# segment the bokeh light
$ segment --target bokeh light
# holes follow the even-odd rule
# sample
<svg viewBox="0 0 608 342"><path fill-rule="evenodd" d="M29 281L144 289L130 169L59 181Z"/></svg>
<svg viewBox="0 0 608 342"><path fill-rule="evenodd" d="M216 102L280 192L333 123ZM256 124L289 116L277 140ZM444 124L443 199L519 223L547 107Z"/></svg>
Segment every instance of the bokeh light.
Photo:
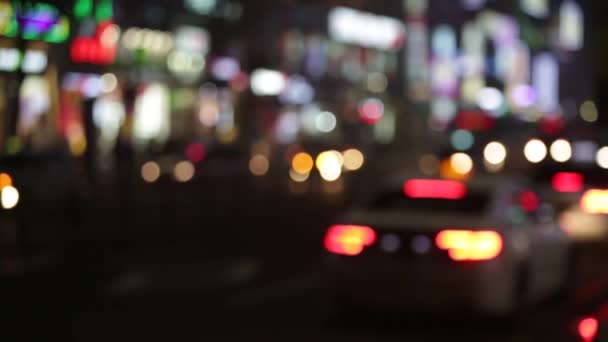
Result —
<svg viewBox="0 0 608 342"><path fill-rule="evenodd" d="M289 172L290 179L294 181L295 182L299 183L307 181L309 179L310 173L300 173L292 169L290 169Z"/></svg>
<svg viewBox="0 0 608 342"><path fill-rule="evenodd" d="M263 155L257 154L259 155L255 155L250 159L249 164L249 168L251 173L256 176L262 176L267 174L269 170L269 161L267 157Z"/></svg>
<svg viewBox="0 0 608 342"><path fill-rule="evenodd" d="M12 208L16 207L20 199L20 195L18 191L15 187L11 186L6 186L1 190L0 195L0 200L1 204L4 209L12 209Z"/></svg>
<svg viewBox="0 0 608 342"><path fill-rule="evenodd" d="M302 105L311 103L313 101L315 94L315 90L313 86L309 83L305 77L297 75L290 76L284 89L279 96L279 100L285 104Z"/></svg>
<svg viewBox="0 0 608 342"><path fill-rule="evenodd" d="M522 84L515 86L511 89L509 93L510 99L516 107L523 108L528 108L532 106L536 101L537 96L535 90L532 86L525 84Z"/></svg>
<svg viewBox="0 0 608 342"><path fill-rule="evenodd" d="M0 192L3 188L14 185L12 179L9 174L5 173L0 173Z"/></svg>
<svg viewBox="0 0 608 342"><path fill-rule="evenodd" d="M360 169L364 164L365 159L363 153L357 149L353 148L345 150L342 154L343 158L343 168L348 171L355 171Z"/></svg>
<svg viewBox="0 0 608 342"><path fill-rule="evenodd" d="M194 163L196 163L201 162L204 158L206 154L206 151L204 146L200 143L192 143L187 146L186 151L186 155L189 160Z"/></svg>
<svg viewBox="0 0 608 342"><path fill-rule="evenodd" d="M592 101L586 101L581 104L579 111L579 113L581 117L584 121L592 123L597 121L599 116L598 111L596 104Z"/></svg>
<svg viewBox="0 0 608 342"><path fill-rule="evenodd" d="M187 182L191 180L194 176L195 172L195 168L191 161L181 161L176 164L174 168L174 176L177 182Z"/></svg>
<svg viewBox="0 0 608 342"><path fill-rule="evenodd" d="M597 152L599 148L595 141L587 140L582 140L578 141L572 141L573 156L572 157L573 161L580 163L592 163L596 160Z"/></svg>
<svg viewBox="0 0 608 342"><path fill-rule="evenodd" d="M214 78L221 81L227 82L233 80L240 72L240 65L238 60L233 57L218 57L213 60L210 71Z"/></svg>
<svg viewBox="0 0 608 342"><path fill-rule="evenodd" d="M505 165L505 163L493 164L489 163L488 161L484 159L484 166L487 172L494 173L500 172L504 167Z"/></svg>
<svg viewBox="0 0 608 342"><path fill-rule="evenodd" d="M114 74L110 73L105 73L107 74L102 75L100 79L101 83L101 91L104 93L109 93L113 92L116 88L118 84L118 82L117 78Z"/></svg>
<svg viewBox="0 0 608 342"><path fill-rule="evenodd" d="M362 122L369 125L374 125L380 121L384 114L384 103L380 99L374 98L370 98L364 100L360 103L358 108L359 116Z"/></svg>
<svg viewBox="0 0 608 342"><path fill-rule="evenodd" d="M501 91L495 88L488 87L481 90L478 94L477 98L477 102L478 106L482 109L490 112L494 112L498 110L502 107L504 101L504 97Z"/></svg>
<svg viewBox="0 0 608 342"><path fill-rule="evenodd" d="M526 144L524 148L524 153L525 157L529 162L534 163L538 163L542 161L546 158L547 154L547 148L545 144L541 140L537 139L530 139Z"/></svg>
<svg viewBox="0 0 608 342"><path fill-rule="evenodd" d="M604 146L597 151L596 158L597 165L601 167L601 168L608 169L608 146Z"/></svg>
<svg viewBox="0 0 608 342"><path fill-rule="evenodd" d="M316 166L322 178L327 181L335 181L341 176L343 163L343 159L341 153L337 151L326 151L319 154L316 159Z"/></svg>
<svg viewBox="0 0 608 342"><path fill-rule="evenodd" d="M296 173L301 175L310 173L314 166L314 161L311 155L305 152L301 152L296 154L293 158L291 162L291 167Z"/></svg>
<svg viewBox="0 0 608 342"><path fill-rule="evenodd" d="M368 75L367 80L367 87L370 92L378 93L382 93L383 92L387 89L388 83L387 77L382 73L378 72L373 72Z"/></svg>
<svg viewBox="0 0 608 342"><path fill-rule="evenodd" d="M558 139L551 144L550 149L550 154L552 158L556 161L561 163L566 162L572 158L572 148L571 143L564 139Z"/></svg>
<svg viewBox="0 0 608 342"><path fill-rule="evenodd" d="M474 136L470 131L458 129L453 132L450 137L450 141L453 148L459 151L464 151L469 149L473 146L474 142Z"/></svg>
<svg viewBox="0 0 608 342"><path fill-rule="evenodd" d="M499 165L504 163L507 155L507 151L505 146L499 142L494 141L487 144L484 149L483 153L484 159L488 164L495 165Z"/></svg>
<svg viewBox="0 0 608 342"><path fill-rule="evenodd" d="M158 180L161 174L161 170L159 166L156 162L152 161L147 161L149 162L144 163L141 168L141 175L144 181L150 183L154 182Z"/></svg>
<svg viewBox="0 0 608 342"><path fill-rule="evenodd" d="M473 161L469 155L465 153L454 153L450 158L450 165L453 170L457 173L463 175L469 174L473 168Z"/></svg>
<svg viewBox="0 0 608 342"><path fill-rule="evenodd" d="M251 88L254 94L260 96L273 96L278 95L285 89L287 82L286 77L281 73L277 71L265 69L256 69L251 75Z"/></svg>
<svg viewBox="0 0 608 342"><path fill-rule="evenodd" d="M458 107L456 101L453 99L445 97L435 97L431 102L431 112L432 118L442 123L447 122L453 120L457 113Z"/></svg>
<svg viewBox="0 0 608 342"><path fill-rule="evenodd" d="M331 38L342 43L353 44L381 50L395 50L401 48L404 42L405 36L405 28L402 22L391 17L382 16L360 11L345 7L335 7L329 12L327 29Z"/></svg>
<svg viewBox="0 0 608 342"><path fill-rule="evenodd" d="M318 114L315 119L315 126L317 130L323 133L328 133L333 131L336 127L337 121L335 116L333 113L325 111Z"/></svg>

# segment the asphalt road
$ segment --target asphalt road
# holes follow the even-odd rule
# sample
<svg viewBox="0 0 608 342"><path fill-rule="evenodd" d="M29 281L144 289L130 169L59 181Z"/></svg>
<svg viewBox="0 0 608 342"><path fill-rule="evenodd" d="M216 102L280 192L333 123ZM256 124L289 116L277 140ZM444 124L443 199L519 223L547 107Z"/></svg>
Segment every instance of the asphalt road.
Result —
<svg viewBox="0 0 608 342"><path fill-rule="evenodd" d="M82 214L81 240L65 262L50 271L2 280L5 330L24 340L59 337L66 341L150 341L253 340L381 341L564 341L572 307L568 301L549 303L529 310L513 321L494 321L473 317L437 317L370 312L344 316L331 302L321 275L321 240L325 223L347 203L350 195L324 195L313 187L310 191L299 195L288 194L281 182L253 179L247 175L203 176L192 183L178 185L166 177L159 183L150 185L137 181L135 185L126 189L119 184L101 184L90 193ZM604 245L585 248L577 276L579 289L590 285L603 274L607 259Z"/></svg>

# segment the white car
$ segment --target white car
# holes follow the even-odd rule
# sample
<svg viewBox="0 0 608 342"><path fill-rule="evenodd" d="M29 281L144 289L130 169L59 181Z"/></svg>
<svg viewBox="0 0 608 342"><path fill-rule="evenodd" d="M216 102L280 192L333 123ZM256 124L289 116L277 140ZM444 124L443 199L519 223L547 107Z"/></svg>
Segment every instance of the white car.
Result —
<svg viewBox="0 0 608 342"><path fill-rule="evenodd" d="M549 297L563 289L569 277L570 242L536 194L520 182L509 180L478 180L465 183L451 180L425 179L410 179L381 191L369 202L344 214L337 222L329 227L324 238L324 246L327 252L326 267L330 287L339 304L435 313L468 311L501 316L513 313L524 304L530 304Z"/></svg>

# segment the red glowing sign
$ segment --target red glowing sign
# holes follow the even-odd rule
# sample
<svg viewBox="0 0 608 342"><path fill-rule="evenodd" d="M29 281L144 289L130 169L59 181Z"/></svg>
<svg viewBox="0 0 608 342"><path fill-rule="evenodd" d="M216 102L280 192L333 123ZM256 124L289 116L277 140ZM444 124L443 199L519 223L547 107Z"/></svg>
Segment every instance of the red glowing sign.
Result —
<svg viewBox="0 0 608 342"><path fill-rule="evenodd" d="M106 65L111 63L115 60L117 51L117 44L120 33L117 27L113 22L108 20L101 23L97 26L96 32L93 37L83 37L85 36L76 37L72 43L70 51L71 60L76 63L85 63Z"/></svg>

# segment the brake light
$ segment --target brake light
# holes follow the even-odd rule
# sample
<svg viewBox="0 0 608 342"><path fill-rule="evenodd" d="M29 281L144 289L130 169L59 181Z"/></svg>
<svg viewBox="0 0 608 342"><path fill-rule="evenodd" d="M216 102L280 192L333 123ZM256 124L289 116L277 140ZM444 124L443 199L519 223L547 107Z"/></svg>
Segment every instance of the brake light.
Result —
<svg viewBox="0 0 608 342"><path fill-rule="evenodd" d="M582 190L584 185L584 181L583 177L580 173L574 172L558 172L553 176L552 181L552 186L555 191L560 192L578 192Z"/></svg>
<svg viewBox="0 0 608 342"><path fill-rule="evenodd" d="M332 225L327 232L324 241L325 248L330 252L337 254L352 256L360 254L366 246L370 246L376 242L376 234L373 229L367 226L345 225Z"/></svg>
<svg viewBox="0 0 608 342"><path fill-rule="evenodd" d="M608 190L590 189L583 194L580 201L580 206L583 211L590 214L608 214Z"/></svg>
<svg viewBox="0 0 608 342"><path fill-rule="evenodd" d="M578 325L577 330L580 337L584 342L591 342L596 338L598 330L599 325L597 319L593 317L588 317L581 320Z"/></svg>
<svg viewBox="0 0 608 342"><path fill-rule="evenodd" d="M503 239L497 232L493 231L448 230L443 230L436 237L436 246L440 249L448 251L449 257L455 261L477 261L493 259L501 253L503 246Z"/></svg>
<svg viewBox="0 0 608 342"><path fill-rule="evenodd" d="M416 179L410 179L404 183L403 190L406 196L413 198L424 198L447 199L454 200L461 199L466 195L467 191L466 185L461 182L449 180Z"/></svg>

